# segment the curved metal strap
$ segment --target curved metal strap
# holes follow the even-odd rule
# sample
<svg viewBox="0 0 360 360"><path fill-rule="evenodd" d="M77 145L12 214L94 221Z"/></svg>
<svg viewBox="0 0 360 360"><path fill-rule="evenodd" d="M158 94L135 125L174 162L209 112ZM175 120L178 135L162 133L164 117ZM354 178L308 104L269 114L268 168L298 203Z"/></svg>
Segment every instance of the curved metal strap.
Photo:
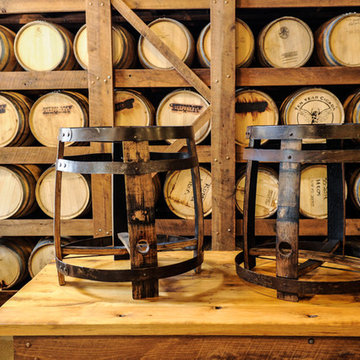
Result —
<svg viewBox="0 0 360 360"><path fill-rule="evenodd" d="M56 265L59 272L67 276L97 281L112 282L142 281L150 279L157 279L169 277L181 274L196 268L202 264L203 260L203 256L199 254L198 256L179 263L158 267L136 269L120 270L114 270L96 269L67 264L56 257Z"/></svg>
<svg viewBox="0 0 360 360"><path fill-rule="evenodd" d="M301 151L291 150L274 150L262 149L246 148L244 151L243 158L247 160L267 162L279 162L302 163L320 163L355 162L360 162L360 152L352 150L305 150Z"/></svg>
<svg viewBox="0 0 360 360"><path fill-rule="evenodd" d="M300 296L308 294L308 295L317 294L337 294L358 292L360 289L360 280L350 281L327 282L313 281L304 281L266 275L241 267L241 265L244 261L244 253L240 252L235 259L236 271L239 277L249 282L269 288L275 289L279 291L297 294Z"/></svg>
<svg viewBox="0 0 360 360"><path fill-rule="evenodd" d="M171 170L180 170L192 168L198 166L198 161L196 156L183 159L157 160L146 162L134 162L130 163L116 162L105 162L83 161L77 161L62 159L58 159L56 162L56 170L64 172L87 174L114 174L135 175L146 174L156 172L165 172Z"/></svg>
<svg viewBox="0 0 360 360"><path fill-rule="evenodd" d="M246 137L253 139L270 139L274 140L289 139L287 140L296 139L360 139L360 124L327 124L305 125L298 125L285 125L263 126L250 126L247 128Z"/></svg>
<svg viewBox="0 0 360 360"><path fill-rule="evenodd" d="M109 142L132 141L145 141L175 139L193 139L194 135L193 126L133 126L122 126L120 127L111 127L65 128L60 128L58 139L61 142Z"/></svg>

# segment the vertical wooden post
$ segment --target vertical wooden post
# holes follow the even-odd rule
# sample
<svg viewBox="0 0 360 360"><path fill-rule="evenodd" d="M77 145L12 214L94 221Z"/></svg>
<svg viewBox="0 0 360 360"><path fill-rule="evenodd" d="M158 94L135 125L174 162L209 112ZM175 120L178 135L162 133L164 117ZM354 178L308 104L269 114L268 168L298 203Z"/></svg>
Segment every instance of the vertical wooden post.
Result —
<svg viewBox="0 0 360 360"><path fill-rule="evenodd" d="M280 163L279 182L278 208L277 213L277 227L276 250L276 273L278 277L282 277L296 279L298 278L298 247L299 225L299 205L300 183L300 163ZM301 150L301 140L281 140L281 150ZM278 291L276 296L280 299L292 301L298 301L298 295Z"/></svg>
<svg viewBox="0 0 360 360"><path fill-rule="evenodd" d="M113 81L111 27L111 7L110 0L92 0L86 2L86 14L89 62L88 67L89 107L90 121L90 126L113 126L114 118L113 93ZM94 235L96 237L110 235L112 226L111 205L111 175L92 175L92 191L93 213ZM108 144L92 144L92 150L96 152L112 151Z"/></svg>
<svg viewBox="0 0 360 360"><path fill-rule="evenodd" d="M212 217L212 250L235 250L235 128L235 20L236 0L210 0L211 6L211 92L212 116L211 145L212 199L213 206Z"/></svg>
<svg viewBox="0 0 360 360"><path fill-rule="evenodd" d="M157 245L155 227L155 200L151 173L142 175L125 175L126 198L130 251L131 269L137 269L147 267L157 267ZM141 142L123 142L123 150L124 162L148 162L150 158L148 142L143 141ZM150 279L143 281L134 281L132 285L133 297L135 299L158 296L158 279Z"/></svg>

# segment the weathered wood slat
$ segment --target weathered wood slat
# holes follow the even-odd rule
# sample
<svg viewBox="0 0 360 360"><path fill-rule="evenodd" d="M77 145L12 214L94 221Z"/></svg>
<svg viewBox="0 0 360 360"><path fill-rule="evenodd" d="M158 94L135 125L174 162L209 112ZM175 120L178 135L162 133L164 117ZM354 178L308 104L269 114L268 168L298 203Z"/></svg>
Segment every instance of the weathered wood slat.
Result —
<svg viewBox="0 0 360 360"><path fill-rule="evenodd" d="M345 357L354 360L360 359L359 338L317 337L310 342L308 337L246 337L224 336L143 336L139 337L123 336L106 337L102 336L53 337L14 337L14 343L16 359L21 360L38 358L42 359L53 358L55 354L60 354L64 358L71 358L81 360L87 360L90 353L99 360L114 360L119 358L119 353L125 359L131 360L140 359L176 360L191 359L234 359L241 360L265 358L276 360L284 360L295 359L302 360L313 359L326 360L339 359Z"/></svg>
<svg viewBox="0 0 360 360"><path fill-rule="evenodd" d="M186 236L193 236L195 227L193 220L175 219L156 219L156 230L157 234L163 235ZM204 236L211 236L211 219L204 219Z"/></svg>
<svg viewBox="0 0 360 360"><path fill-rule="evenodd" d="M211 83L212 109L211 153L212 191L212 203L217 205L213 206L212 219L212 246L214 250L231 250L235 248L235 132L235 57L230 55L235 53L235 0L225 1L219 1L211 2L211 48L218 50L212 53L211 66Z"/></svg>
<svg viewBox="0 0 360 360"><path fill-rule="evenodd" d="M81 11L85 11L85 6L86 2L83 0L64 0L58 1L36 0L0 0L0 10L2 14L20 13L49 12L62 12Z"/></svg>
<svg viewBox="0 0 360 360"><path fill-rule="evenodd" d="M29 72L25 71L11 72L2 72L0 75L0 90L29 90L52 89L84 89L88 87L87 71L61 71L39 72Z"/></svg>
<svg viewBox="0 0 360 360"><path fill-rule="evenodd" d="M4 147L0 149L0 164L50 164L55 163L56 159L56 155L57 149L48 147ZM68 147L64 150L66 155L73 155L88 154L92 152L91 147L89 146L75 146L73 147Z"/></svg>
<svg viewBox="0 0 360 360"><path fill-rule="evenodd" d="M111 29L111 9L110 0L94 0L86 3L86 14L88 45L88 54L89 58L88 71L89 103L89 112L90 126L113 126L114 120L113 83L113 77ZM111 205L111 175L92 175L92 191L94 230L94 237L101 236L110 234L112 228ZM104 144L92 143L93 149L100 152L105 150L109 150L109 144Z"/></svg>
<svg viewBox="0 0 360 360"><path fill-rule="evenodd" d="M2 220L0 223L0 232L1 236L14 236L16 232L16 236L53 236L53 219L11 219L9 220ZM73 220L66 220L62 221L61 234L63 236L81 236L92 235L93 231L93 223L92 219L77 219Z"/></svg>

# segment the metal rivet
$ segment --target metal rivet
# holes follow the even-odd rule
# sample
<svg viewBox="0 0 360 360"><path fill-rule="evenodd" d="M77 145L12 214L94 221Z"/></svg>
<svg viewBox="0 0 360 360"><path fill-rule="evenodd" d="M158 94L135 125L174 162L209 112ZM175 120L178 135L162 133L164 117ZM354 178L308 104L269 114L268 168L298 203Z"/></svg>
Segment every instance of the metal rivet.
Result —
<svg viewBox="0 0 360 360"><path fill-rule="evenodd" d="M104 83L107 83L108 80L106 79L104 79Z"/></svg>
<svg viewBox="0 0 360 360"><path fill-rule="evenodd" d="M137 139L137 135L134 135L133 138L136 139Z"/></svg>
<svg viewBox="0 0 360 360"><path fill-rule="evenodd" d="M213 3L216 4L216 0L213 0Z"/></svg>
<svg viewBox="0 0 360 360"><path fill-rule="evenodd" d="M309 338L308 341L309 344L314 344L314 342L315 342L313 338Z"/></svg>
<svg viewBox="0 0 360 360"><path fill-rule="evenodd" d="M226 4L228 4L228 1L226 0L223 2Z"/></svg>
<svg viewBox="0 0 360 360"><path fill-rule="evenodd" d="M108 235L111 233L108 231L105 233Z"/></svg>
<svg viewBox="0 0 360 360"><path fill-rule="evenodd" d="M137 167L135 167L135 171L138 171L140 169Z"/></svg>
<svg viewBox="0 0 360 360"><path fill-rule="evenodd" d="M288 159L291 159L293 157L290 155L289 154Z"/></svg>
<svg viewBox="0 0 360 360"><path fill-rule="evenodd" d="M110 79L111 79L111 76L109 74L107 78Z"/></svg>
<svg viewBox="0 0 360 360"><path fill-rule="evenodd" d="M221 233L217 232L216 231L216 235L219 235Z"/></svg>
<svg viewBox="0 0 360 360"><path fill-rule="evenodd" d="M229 232L231 232L231 229L229 228L226 230Z"/></svg>
<svg viewBox="0 0 360 360"><path fill-rule="evenodd" d="M216 78L215 83L219 83L219 79L218 81Z"/></svg>
<svg viewBox="0 0 360 360"><path fill-rule="evenodd" d="M30 348L31 347L31 343L28 342L25 344L26 348Z"/></svg>
<svg viewBox="0 0 360 360"><path fill-rule="evenodd" d="M100 3L100 6L104 6L104 3Z"/></svg>
<svg viewBox="0 0 360 360"><path fill-rule="evenodd" d="M95 78L98 80L101 78L98 76Z"/></svg>
<svg viewBox="0 0 360 360"><path fill-rule="evenodd" d="M102 229L100 228L97 230L100 232L102 232Z"/></svg>
<svg viewBox="0 0 360 360"><path fill-rule="evenodd" d="M230 78L230 75L228 74L225 76L228 78Z"/></svg>
<svg viewBox="0 0 360 360"><path fill-rule="evenodd" d="M95 81L91 81L91 84L95 84Z"/></svg>
<svg viewBox="0 0 360 360"><path fill-rule="evenodd" d="M143 273L143 276L146 277L148 275L145 273Z"/></svg>
<svg viewBox="0 0 360 360"><path fill-rule="evenodd" d="M215 157L214 162L218 162L218 159L216 158Z"/></svg>
<svg viewBox="0 0 360 360"><path fill-rule="evenodd" d="M230 156L226 156L226 159L229 160L230 158Z"/></svg>
<svg viewBox="0 0 360 360"><path fill-rule="evenodd" d="M90 7L92 4L92 2L89 2Z"/></svg>

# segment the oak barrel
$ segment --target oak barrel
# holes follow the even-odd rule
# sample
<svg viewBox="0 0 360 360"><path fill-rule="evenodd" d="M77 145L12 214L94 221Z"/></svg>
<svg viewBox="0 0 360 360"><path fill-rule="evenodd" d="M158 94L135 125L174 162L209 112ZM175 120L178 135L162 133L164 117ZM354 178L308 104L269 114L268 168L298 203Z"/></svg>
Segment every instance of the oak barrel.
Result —
<svg viewBox="0 0 360 360"><path fill-rule="evenodd" d="M163 190L165 200L167 205L172 212L179 217L185 219L194 219L194 204L192 183L191 170L177 170L168 173L165 180ZM204 216L209 215L212 211L212 183L211 174L207 169L200 167L201 190L202 196Z"/></svg>
<svg viewBox="0 0 360 360"><path fill-rule="evenodd" d="M133 66L136 61L135 50L135 42L133 37L126 29L121 26L117 25L112 25L112 46L113 68L128 68ZM77 60L81 67L86 70L88 67L88 59L87 36L87 28L85 23L78 31L75 37L74 42L74 53Z"/></svg>
<svg viewBox="0 0 360 360"><path fill-rule="evenodd" d="M263 166L259 166L257 177L257 185L255 205L255 218L267 218L273 215L277 210L278 195L279 183L278 176L277 172L273 169L262 165ZM242 171L236 183L236 191L235 195L236 205L237 209L243 214L244 193L245 185L245 180L246 176L245 171Z"/></svg>
<svg viewBox="0 0 360 360"><path fill-rule="evenodd" d="M9 289L22 282L27 279L29 275L27 265L30 254L33 247L32 242L25 239L13 237L14 238L0 238L0 289Z"/></svg>
<svg viewBox="0 0 360 360"><path fill-rule="evenodd" d="M195 51L194 39L188 29L181 23L173 19L164 17L155 20L148 25L151 30L183 61L188 65L192 63ZM173 67L155 47L141 35L138 42L138 54L140 62L144 68L153 68L168 69Z"/></svg>
<svg viewBox="0 0 360 360"><path fill-rule="evenodd" d="M22 146L31 144L35 140L31 133L29 125L29 112L33 102L27 97L19 93L6 91L8 92L0 92L0 147L9 146Z"/></svg>
<svg viewBox="0 0 360 360"><path fill-rule="evenodd" d="M20 67L16 59L14 49L14 40L16 35L13 31L9 29L4 26L0 25L0 71L14 71L20 69Z"/></svg>
<svg viewBox="0 0 360 360"><path fill-rule="evenodd" d="M84 214L90 209L91 203L90 177L82 174L64 172L62 175L61 208L61 213L60 218L65 220L74 218ZM39 206L44 213L50 217L54 217L55 181L55 167L51 167L42 173L36 185L36 199Z"/></svg>
<svg viewBox="0 0 360 360"><path fill-rule="evenodd" d="M314 45L314 41L312 31L306 23L296 17L285 16L272 21L261 30L258 37L258 48L259 60L263 66L282 68L294 68L303 66L309 59L313 51Z"/></svg>
<svg viewBox="0 0 360 360"><path fill-rule="evenodd" d="M30 129L35 138L43 145L51 147L56 147L58 143L57 139L60 127L84 127L88 126L89 119L88 110L88 101L86 97L80 93L68 91L54 91L46 94L39 98L34 104L31 109L29 116ZM65 146L70 146L74 142L68 142Z"/></svg>
<svg viewBox="0 0 360 360"><path fill-rule="evenodd" d="M279 120L279 114L277 106L271 97L262 91L253 89L239 89L236 91L235 118L235 143L242 146L247 146L249 142L246 138L246 130L248 126L261 125L277 125Z"/></svg>
<svg viewBox="0 0 360 360"><path fill-rule="evenodd" d="M360 66L360 13L348 13L337 16L331 19L325 23L315 32L316 48L318 59L322 65L329 66L344 66L355 67Z"/></svg>
<svg viewBox="0 0 360 360"><path fill-rule="evenodd" d="M345 119L343 106L335 94L325 89L319 88L302 88L287 97L282 104L280 108L280 114L282 123L286 125L303 124L343 124ZM321 142L322 140L318 141L312 140L308 140L304 142Z"/></svg>
<svg viewBox="0 0 360 360"><path fill-rule="evenodd" d="M350 194L350 198L352 202L357 209L358 210L360 210L360 169L356 169L352 174L350 178L349 184Z"/></svg>
<svg viewBox="0 0 360 360"><path fill-rule="evenodd" d="M0 166L0 220L6 219L11 217L16 218L27 215L34 211L37 207L35 199L35 191L36 183L41 173L40 168L34 165L8 165L6 166Z"/></svg>
<svg viewBox="0 0 360 360"><path fill-rule="evenodd" d="M115 114L115 126L145 126L152 125L154 121L155 110L153 106L147 98L140 93L136 91L132 90L119 90L114 92Z"/></svg>
<svg viewBox="0 0 360 360"><path fill-rule="evenodd" d="M73 35L66 29L60 25L45 21L31 21L23 26L16 35L14 46L16 57L19 63L25 70L33 71L69 70L73 68L76 62L73 52Z"/></svg>
<svg viewBox="0 0 360 360"><path fill-rule="evenodd" d="M349 95L345 100L343 104L344 109L345 113L345 118L346 122L351 123L358 124L360 119L360 90L357 90L356 92Z"/></svg>
<svg viewBox="0 0 360 360"><path fill-rule="evenodd" d="M157 109L156 116L156 124L159 126L175 126L192 125L199 115L206 110L209 104L201 95L193 91L181 89L178 89L165 96L161 101ZM195 141L197 145L206 138L211 129L211 123L209 121L201 127L195 134Z"/></svg>
<svg viewBox="0 0 360 360"><path fill-rule="evenodd" d="M254 55L255 43L254 37L252 32L248 25L242 20L237 18L235 24L235 61L236 67L245 67L249 66L252 60ZM205 67L210 67L211 57L211 27L209 22L202 30L197 41L197 53L200 64Z"/></svg>

